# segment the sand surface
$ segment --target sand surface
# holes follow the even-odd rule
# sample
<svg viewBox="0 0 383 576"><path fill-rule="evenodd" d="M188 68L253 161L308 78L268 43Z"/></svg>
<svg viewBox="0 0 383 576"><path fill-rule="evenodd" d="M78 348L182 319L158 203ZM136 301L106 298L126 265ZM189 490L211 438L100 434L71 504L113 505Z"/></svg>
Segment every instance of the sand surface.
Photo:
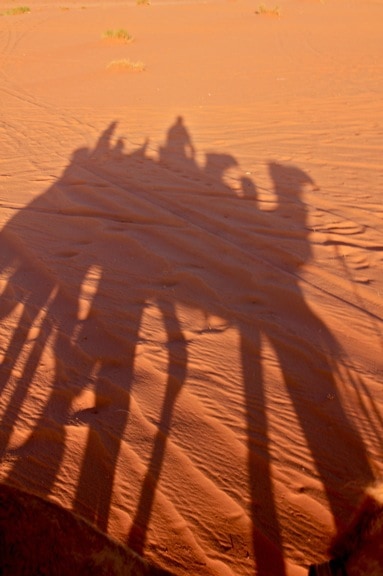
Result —
<svg viewBox="0 0 383 576"><path fill-rule="evenodd" d="M278 0L279 16L256 13L260 3L250 0L152 0L150 7L118 0L29 0L30 13L10 16L4 12L18 3L0 1L0 382L0 478L75 511L109 535L179 576L302 576L311 562L325 560L330 539L346 523L363 489L382 474L383 374L383 139L383 2L378 0ZM129 43L101 38L106 29L126 28L134 37ZM143 72L109 64L123 59L144 64Z"/></svg>

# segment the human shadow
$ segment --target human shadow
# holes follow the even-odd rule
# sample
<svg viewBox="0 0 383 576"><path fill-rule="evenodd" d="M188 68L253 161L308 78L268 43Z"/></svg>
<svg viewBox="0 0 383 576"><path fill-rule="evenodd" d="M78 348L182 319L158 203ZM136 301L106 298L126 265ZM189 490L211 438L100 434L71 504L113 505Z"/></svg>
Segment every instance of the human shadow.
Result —
<svg viewBox="0 0 383 576"><path fill-rule="evenodd" d="M247 176L240 179L240 195L225 180L226 171L239 166L234 156L209 152L204 166L199 166L191 136L180 115L170 129L156 159L148 153L149 140L136 150L125 152L122 139L115 139L116 123L111 123L101 135L94 149L82 148L74 152L61 178L9 221L0 234L0 270L7 278L0 310L0 323L15 314L18 320L3 353L0 382L6 405L0 437L1 453L16 456L6 476L9 482L27 481L30 474L28 461L19 455L46 452L45 468L32 476L40 494L49 495L59 473L66 446L66 425L70 422L89 427L73 503L74 510L107 532L116 468L131 409L132 390L141 323L148 301L155 301L166 334L167 374L162 406L127 543L141 554L144 550L178 398L186 382L188 370L188 343L176 307L181 303L196 308L206 316L217 315L238 331L246 418L247 462L252 540L257 573L285 575L283 542L271 470L270 428L262 350L264 337L274 350L288 394L335 519L339 517L338 489L347 477L356 473L361 486L371 482L372 474L360 434L347 415L337 394L334 370L343 353L327 326L307 304L301 286L301 268L312 258L303 189L314 182L301 168L269 162L269 171L277 206L272 214L261 211L256 186ZM53 350L52 381L28 438L20 448L10 450L9 444L25 401L48 347ZM74 411L72 405L90 385L94 391L95 405ZM179 272L187 265L199 289L191 295ZM114 407L112 428L103 415ZM323 441L333 443L330 451ZM153 225L161 226L161 236Z"/></svg>

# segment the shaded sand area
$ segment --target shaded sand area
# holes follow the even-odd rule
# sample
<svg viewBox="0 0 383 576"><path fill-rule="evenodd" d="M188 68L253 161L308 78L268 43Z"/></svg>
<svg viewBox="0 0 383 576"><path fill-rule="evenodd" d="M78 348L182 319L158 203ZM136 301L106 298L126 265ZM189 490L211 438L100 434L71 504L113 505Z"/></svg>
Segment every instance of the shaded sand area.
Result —
<svg viewBox="0 0 383 576"><path fill-rule="evenodd" d="M31 1L29 14L6 15L17 3L0 2L0 351L1 479L75 512L116 540L178 576L302 576L310 562L325 560L330 540L347 521L365 487L381 476L383 401L383 210L382 197L383 107L383 2L375 0L279 0L279 15L257 14L258 3L250 0L154 1L148 6L126 1ZM105 31L123 28L134 37L129 41L101 38Z"/></svg>

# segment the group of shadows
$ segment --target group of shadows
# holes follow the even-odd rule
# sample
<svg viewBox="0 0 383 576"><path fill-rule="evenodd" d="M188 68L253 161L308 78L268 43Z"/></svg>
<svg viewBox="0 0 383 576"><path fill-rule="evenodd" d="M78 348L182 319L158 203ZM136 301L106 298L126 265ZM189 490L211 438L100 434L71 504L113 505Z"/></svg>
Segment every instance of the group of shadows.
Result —
<svg viewBox="0 0 383 576"><path fill-rule="evenodd" d="M0 448L4 458L9 454L9 442L47 345L52 346L55 356L54 383L24 448L33 455L35 438L49 421L54 428L54 444L45 450L49 461L34 492L49 496L64 457L65 429L72 400L95 375L96 414L97 398L105 396L105 381L114 381L121 393L114 398L120 408L115 417L112 434L103 429L101 410L98 418L85 414L89 431L72 510L106 533L116 466L129 415L135 359L141 321L147 302L155 297L166 332L168 360L166 388L158 424L131 529L126 538L126 546L143 556L155 497L171 430L175 405L186 380L188 368L188 343L177 315L177 303L195 306L206 316L218 315L237 330L239 339L246 433L248 441L247 467L253 554L257 574L285 575L282 537L271 476L271 456L264 372L261 356L261 340L264 335L273 349L300 428L311 455L335 521L339 516L339 494L351 476L363 489L373 478L362 440L337 395L334 371L344 352L321 319L307 306L301 286L301 269L311 256L304 189L314 184L309 175L296 166L269 162L270 190L275 199L273 212L261 211L256 184L248 177L242 177L238 190L229 186L226 171L239 165L233 155L209 153L202 168L197 161L194 143L182 117L178 117L170 128L156 158L148 153L149 142L127 154L122 140L116 140L114 122L101 135L94 149L76 149L60 179L7 222L0 234L0 273L7 278L0 305L2 323L23 303L18 323L5 347L0 372L1 391L8 386L16 364L29 345L29 351L5 409L1 424ZM97 284L89 313L79 320L80 293L90 270L97 270ZM15 457L4 480L6 484L28 483L28 461ZM166 270L182 284L182 275L176 275L186 261L196 279L191 296L186 285L162 291L160 285L171 285ZM95 473L94 461L98 459L99 437L108 452L107 474ZM36 324L40 327L32 345L27 336ZM121 367L111 366L110 356L121 358ZM335 400L324 407L322 399L331 396ZM74 239L78 245L78 255L73 249ZM108 251L108 238L114 238ZM107 233L99 227L109 226Z"/></svg>

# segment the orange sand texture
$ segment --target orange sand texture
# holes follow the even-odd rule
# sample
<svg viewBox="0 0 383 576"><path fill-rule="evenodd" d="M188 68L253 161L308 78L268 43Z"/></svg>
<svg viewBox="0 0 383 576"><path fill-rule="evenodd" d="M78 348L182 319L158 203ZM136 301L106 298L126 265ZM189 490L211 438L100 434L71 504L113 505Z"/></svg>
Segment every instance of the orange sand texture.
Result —
<svg viewBox="0 0 383 576"><path fill-rule="evenodd" d="M383 0L278 0L280 15L258 14L255 0L152 0L151 5L137 5L136 0L30 0L28 14L4 14L18 3L0 1L0 236L1 480L61 504L177 576L302 576L311 562L325 560L331 538L347 522L360 494L382 473L383 367L383 171ZM101 38L106 29L124 28L135 37L129 43ZM144 63L144 72L108 64L121 59Z"/></svg>

